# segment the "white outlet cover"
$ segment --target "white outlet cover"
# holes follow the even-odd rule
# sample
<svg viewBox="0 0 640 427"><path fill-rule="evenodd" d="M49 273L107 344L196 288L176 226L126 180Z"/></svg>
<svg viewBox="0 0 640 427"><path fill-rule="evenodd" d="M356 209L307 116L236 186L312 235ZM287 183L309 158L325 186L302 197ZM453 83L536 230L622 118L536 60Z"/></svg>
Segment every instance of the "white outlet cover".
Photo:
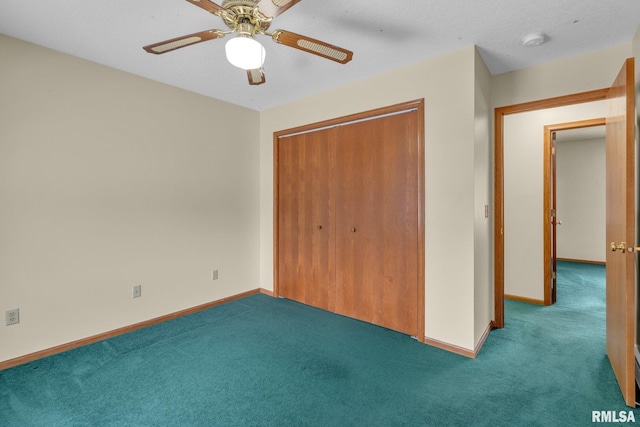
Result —
<svg viewBox="0 0 640 427"><path fill-rule="evenodd" d="M6 326L17 324L20 322L19 313L19 309L14 309L10 310L6 310Z"/></svg>

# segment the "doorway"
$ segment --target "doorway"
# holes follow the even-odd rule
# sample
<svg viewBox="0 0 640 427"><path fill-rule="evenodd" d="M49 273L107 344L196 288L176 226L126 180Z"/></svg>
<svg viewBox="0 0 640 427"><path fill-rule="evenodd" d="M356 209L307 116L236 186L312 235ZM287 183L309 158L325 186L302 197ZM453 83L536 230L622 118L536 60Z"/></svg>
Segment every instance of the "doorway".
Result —
<svg viewBox="0 0 640 427"><path fill-rule="evenodd" d="M543 305L551 305L550 294L545 295L544 278L550 275L551 269L548 265L545 273L544 267L547 259L544 246L549 243L549 231L545 237L543 229L548 223L550 210L546 192L549 188L549 140L545 149L544 137L550 133L544 129L550 123L566 123L604 116L606 103L598 97L588 98L581 97L578 102L539 103L530 110L526 104L501 116L500 108L496 110L496 151L495 228L496 294L516 300ZM505 322L500 319L502 301L496 298L496 323Z"/></svg>
<svg viewBox="0 0 640 427"><path fill-rule="evenodd" d="M538 101L497 108L494 114L495 137L494 148L494 272L494 327L499 328L504 328L504 298L505 292L504 283L505 277L504 273L505 261L504 216L504 133L504 124L506 117L514 114L537 110L604 100L608 92L608 88Z"/></svg>
<svg viewBox="0 0 640 427"><path fill-rule="evenodd" d="M606 218L605 181L605 117L548 125L544 127L544 187L543 216L547 219L543 222L544 256L544 304L549 305L555 303L557 298L557 260L597 263L605 263ZM576 178L583 184L578 183L569 190L566 185L558 185ZM589 147L589 155L579 155L585 151L585 147Z"/></svg>
<svg viewBox="0 0 640 427"><path fill-rule="evenodd" d="M624 63L610 88L495 109L495 288L495 327L504 327L505 244L504 211L505 158L504 147L504 118L516 112L529 111L566 105L578 105L591 101L605 100L607 105L606 120L606 239L610 244L606 259L606 352L626 403L630 406L635 407L635 376L634 341L636 329L634 314L636 275L636 253L640 248L634 246L636 241L635 222L636 205L635 160L635 109L634 58L629 58ZM544 216L543 221L549 220Z"/></svg>

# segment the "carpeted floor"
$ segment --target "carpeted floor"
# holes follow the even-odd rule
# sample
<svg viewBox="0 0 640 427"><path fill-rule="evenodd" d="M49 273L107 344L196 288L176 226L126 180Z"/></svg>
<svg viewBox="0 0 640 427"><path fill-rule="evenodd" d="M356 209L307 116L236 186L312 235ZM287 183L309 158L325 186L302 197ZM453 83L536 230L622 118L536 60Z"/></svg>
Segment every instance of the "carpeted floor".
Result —
<svg viewBox="0 0 640 427"><path fill-rule="evenodd" d="M605 354L604 267L571 263L559 263L558 304L549 308L506 300L506 328L492 331L477 359L469 359L418 343L407 336L286 300L257 295L208 310L0 372L0 426L241 426L252 425L295 426L590 426L592 411L627 411ZM640 422L640 410L634 417Z"/></svg>

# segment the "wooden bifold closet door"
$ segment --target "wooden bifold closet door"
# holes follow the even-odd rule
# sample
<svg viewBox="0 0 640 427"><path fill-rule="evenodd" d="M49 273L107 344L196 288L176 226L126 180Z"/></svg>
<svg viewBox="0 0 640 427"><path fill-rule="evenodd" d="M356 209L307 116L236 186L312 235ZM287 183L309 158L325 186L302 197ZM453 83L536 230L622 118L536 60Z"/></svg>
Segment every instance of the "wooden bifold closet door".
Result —
<svg viewBox="0 0 640 427"><path fill-rule="evenodd" d="M330 311L335 310L335 217L334 150L335 142L332 137L333 129L329 129L279 139L279 246L279 296L287 298Z"/></svg>
<svg viewBox="0 0 640 427"><path fill-rule="evenodd" d="M419 110L410 110L277 137L277 236L276 292L279 296L419 337L423 292L420 288L421 223L420 199L422 147Z"/></svg>

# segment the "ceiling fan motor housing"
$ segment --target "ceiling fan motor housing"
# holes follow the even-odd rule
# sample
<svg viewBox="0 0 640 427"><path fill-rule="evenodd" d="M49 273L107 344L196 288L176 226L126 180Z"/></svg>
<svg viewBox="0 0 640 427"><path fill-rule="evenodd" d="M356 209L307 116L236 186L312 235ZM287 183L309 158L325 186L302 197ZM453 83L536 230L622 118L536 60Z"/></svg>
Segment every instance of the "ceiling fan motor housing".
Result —
<svg viewBox="0 0 640 427"><path fill-rule="evenodd" d="M223 9L220 13L220 17L231 30L239 32L240 35L252 36L256 33L264 33L270 26L272 18L265 15L260 11L257 5L257 1L245 0L226 0L222 5ZM246 32L248 29L246 25L248 23L253 27L248 35Z"/></svg>

